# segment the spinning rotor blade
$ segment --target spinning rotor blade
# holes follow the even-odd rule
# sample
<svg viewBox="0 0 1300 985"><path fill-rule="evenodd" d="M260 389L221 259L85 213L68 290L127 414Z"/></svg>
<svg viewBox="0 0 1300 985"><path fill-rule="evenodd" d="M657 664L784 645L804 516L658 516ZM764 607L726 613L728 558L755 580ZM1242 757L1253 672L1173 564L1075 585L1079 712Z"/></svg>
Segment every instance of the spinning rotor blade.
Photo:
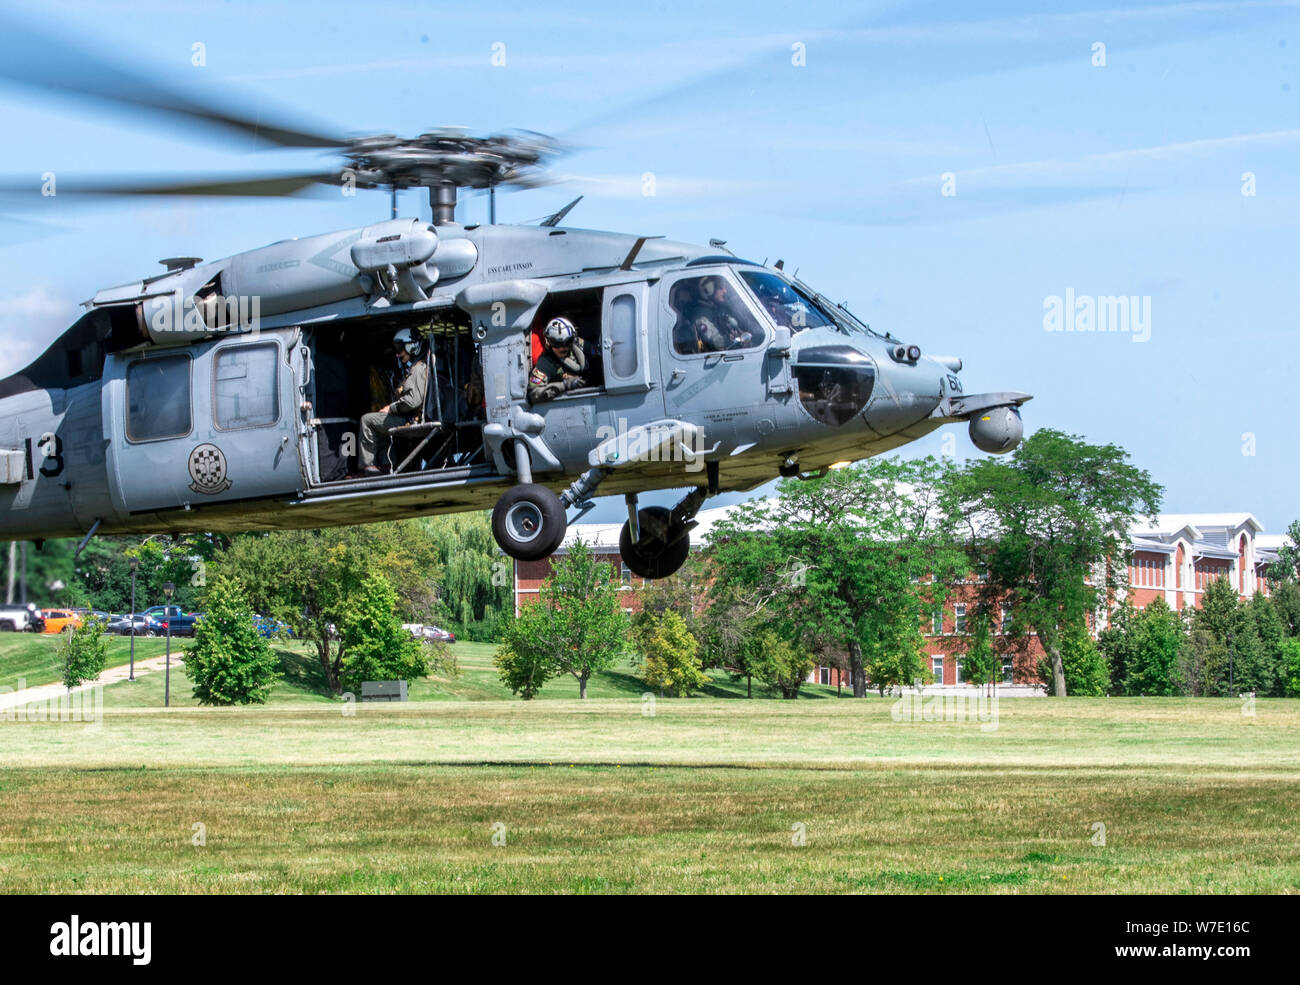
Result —
<svg viewBox="0 0 1300 985"><path fill-rule="evenodd" d="M10 16L0 12L0 78L29 87L70 94L129 109L145 109L189 122L233 131L262 142L285 147L334 148L346 143L342 138L245 114L185 94L156 79L136 72L67 43Z"/></svg>
<svg viewBox="0 0 1300 985"><path fill-rule="evenodd" d="M163 180L163 176L135 178L117 181L101 181L79 183L70 178L66 184L61 179L55 183L55 197L66 195L110 197L135 196L192 196L273 197L297 194L316 185L340 185L343 178L337 173L317 173L313 174L290 174L255 177L232 175L182 180ZM41 183L38 179L15 180L0 181L0 195L18 197L41 196Z"/></svg>

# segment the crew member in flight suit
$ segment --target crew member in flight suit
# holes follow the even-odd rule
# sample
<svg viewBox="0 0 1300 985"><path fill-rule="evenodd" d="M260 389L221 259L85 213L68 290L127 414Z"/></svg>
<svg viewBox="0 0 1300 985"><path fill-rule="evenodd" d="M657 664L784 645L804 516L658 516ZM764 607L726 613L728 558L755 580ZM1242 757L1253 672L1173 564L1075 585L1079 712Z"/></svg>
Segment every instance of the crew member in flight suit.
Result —
<svg viewBox="0 0 1300 985"><path fill-rule="evenodd" d="M548 323L543 333L544 349L529 377L527 394L530 404L551 400L568 391L589 385L587 378L589 367L575 328L567 318L557 317Z"/></svg>
<svg viewBox="0 0 1300 985"><path fill-rule="evenodd" d="M408 329L401 329L394 335L394 344L400 366L404 376L393 402L361 417L360 464L365 475L370 476L382 474L382 470L376 465L376 450L380 438L387 438L390 429L409 423L423 411L428 387L428 369L425 361L419 358L423 343Z"/></svg>

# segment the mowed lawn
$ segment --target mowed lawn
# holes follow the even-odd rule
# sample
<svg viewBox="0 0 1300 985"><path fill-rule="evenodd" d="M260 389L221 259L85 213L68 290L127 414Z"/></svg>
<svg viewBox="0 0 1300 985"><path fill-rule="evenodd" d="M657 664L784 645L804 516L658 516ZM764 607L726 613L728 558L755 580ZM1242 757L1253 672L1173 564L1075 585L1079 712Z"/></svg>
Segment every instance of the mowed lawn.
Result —
<svg viewBox="0 0 1300 985"><path fill-rule="evenodd" d="M287 676L265 708L195 708L179 664L172 675L173 709L161 710L162 674L109 686L100 723L0 721L0 889L13 892L627 892L1300 892L1300 702L1172 699L1003 699L995 721L898 721L891 699L835 700L834 689L812 687L805 700L744 699L744 685L719 676L705 697L647 699L631 667L600 676L585 703L576 700L576 681L555 681L537 702L511 700L490 669L490 647L461 643L458 680L415 682L407 705L349 704L324 694L301 647L281 648Z"/></svg>
<svg viewBox="0 0 1300 985"><path fill-rule="evenodd" d="M15 689L55 683L62 679L63 662L59 655L60 637L55 634L4 633L0 635L0 687ZM130 661L130 637L109 637L107 666L124 665ZM137 661L161 655L165 652L165 639L137 637L135 644L135 655Z"/></svg>

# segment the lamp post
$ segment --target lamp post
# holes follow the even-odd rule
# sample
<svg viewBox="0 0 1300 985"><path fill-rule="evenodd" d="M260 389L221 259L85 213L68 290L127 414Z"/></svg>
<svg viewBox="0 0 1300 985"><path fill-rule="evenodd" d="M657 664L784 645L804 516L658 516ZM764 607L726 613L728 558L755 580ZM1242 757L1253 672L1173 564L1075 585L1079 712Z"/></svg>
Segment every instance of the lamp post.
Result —
<svg viewBox="0 0 1300 985"><path fill-rule="evenodd" d="M169 707L170 683L170 625L171 617L169 613L166 624L166 650L165 673L165 707ZM174 592L175 587L173 583L167 582L162 586L164 596L169 602Z"/></svg>
<svg viewBox="0 0 1300 985"><path fill-rule="evenodd" d="M134 682L134 658L136 627L135 623L136 593L136 580L139 561L138 557L132 555L128 561L131 572L131 631L130 654L130 665L129 680Z"/></svg>

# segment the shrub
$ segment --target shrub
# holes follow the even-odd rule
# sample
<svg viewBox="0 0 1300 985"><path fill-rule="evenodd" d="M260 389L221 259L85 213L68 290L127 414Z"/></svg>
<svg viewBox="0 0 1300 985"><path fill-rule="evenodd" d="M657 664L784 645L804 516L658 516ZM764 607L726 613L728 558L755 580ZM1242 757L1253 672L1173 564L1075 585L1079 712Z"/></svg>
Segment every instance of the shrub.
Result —
<svg viewBox="0 0 1300 985"><path fill-rule="evenodd" d="M278 662L267 641L255 627L251 608L239 582L231 577L217 577L208 591L204 616L195 624L193 641L183 654L186 671L193 685L193 696L203 705L264 704L278 676Z"/></svg>

